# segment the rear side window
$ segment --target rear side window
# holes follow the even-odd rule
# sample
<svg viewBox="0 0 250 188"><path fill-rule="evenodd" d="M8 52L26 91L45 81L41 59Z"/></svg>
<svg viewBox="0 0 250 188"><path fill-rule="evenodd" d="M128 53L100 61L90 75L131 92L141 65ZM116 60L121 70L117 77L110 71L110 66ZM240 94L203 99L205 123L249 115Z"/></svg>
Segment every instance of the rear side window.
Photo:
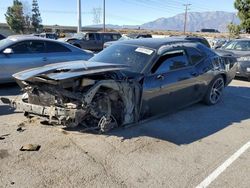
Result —
<svg viewBox="0 0 250 188"><path fill-rule="evenodd" d="M47 52L47 53L51 53L66 52L71 52L71 50L64 46L58 43L52 42L46 42Z"/></svg>
<svg viewBox="0 0 250 188"><path fill-rule="evenodd" d="M0 34L0 40L4 39L5 37L4 36Z"/></svg>
<svg viewBox="0 0 250 188"><path fill-rule="evenodd" d="M197 49L193 48L189 48L188 47L187 52L189 56L191 61L190 64L194 65L198 63L203 59L204 59L205 55L198 51Z"/></svg>
<svg viewBox="0 0 250 188"><path fill-rule="evenodd" d="M11 47L15 55L16 54L25 54L30 53L29 47L29 43L27 42L21 42L19 43L18 43L14 45Z"/></svg>
<svg viewBox="0 0 250 188"><path fill-rule="evenodd" d="M104 40L112 40L112 35L108 34L104 34L103 36Z"/></svg>
<svg viewBox="0 0 250 188"><path fill-rule="evenodd" d="M45 53L45 45L43 41L23 41L25 42L20 42L16 44L11 47L13 50L14 54L20 54L37 53Z"/></svg>
<svg viewBox="0 0 250 188"><path fill-rule="evenodd" d="M117 40L121 38L121 36L116 34L113 34L112 36L113 40Z"/></svg>
<svg viewBox="0 0 250 188"><path fill-rule="evenodd" d="M210 46L207 40L205 39L200 39L199 42L201 43L209 48L210 48Z"/></svg>
<svg viewBox="0 0 250 188"><path fill-rule="evenodd" d="M86 40L95 40L95 34L93 33L87 33L86 36Z"/></svg>
<svg viewBox="0 0 250 188"><path fill-rule="evenodd" d="M187 56L184 50L174 50L176 51L171 51L164 54L159 60L153 68L151 72L153 73L160 74L165 73L170 71L175 70L181 69L187 67L189 64Z"/></svg>
<svg viewBox="0 0 250 188"><path fill-rule="evenodd" d="M100 34L96 33L96 38L99 42L101 39Z"/></svg>

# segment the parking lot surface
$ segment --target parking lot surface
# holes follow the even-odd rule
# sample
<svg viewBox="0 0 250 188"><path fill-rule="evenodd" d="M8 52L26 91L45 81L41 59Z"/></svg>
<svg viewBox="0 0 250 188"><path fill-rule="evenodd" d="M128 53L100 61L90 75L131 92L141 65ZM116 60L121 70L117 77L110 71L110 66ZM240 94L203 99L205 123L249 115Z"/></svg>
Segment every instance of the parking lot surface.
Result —
<svg viewBox="0 0 250 188"><path fill-rule="evenodd" d="M197 187L219 167L234 155L239 149L250 141L250 83L235 79L225 91L223 99L217 106L208 106L201 104L194 105L179 112L141 123L135 126L118 129L102 135L91 133L83 133L80 129L68 130L61 127L55 127L43 125L36 119L27 122L22 113L15 113L6 106L0 103L0 136L5 135L3 140L0 140L0 187L181 187ZM236 187L250 187L250 148L246 148L244 152L238 157L225 169L214 177L207 187L219 187L223 188ZM19 94L19 88L15 85L0 87L0 96L9 96L13 98ZM25 144L37 144L41 145L40 151L27 152L18 150ZM21 124L24 132L18 132L17 127Z"/></svg>

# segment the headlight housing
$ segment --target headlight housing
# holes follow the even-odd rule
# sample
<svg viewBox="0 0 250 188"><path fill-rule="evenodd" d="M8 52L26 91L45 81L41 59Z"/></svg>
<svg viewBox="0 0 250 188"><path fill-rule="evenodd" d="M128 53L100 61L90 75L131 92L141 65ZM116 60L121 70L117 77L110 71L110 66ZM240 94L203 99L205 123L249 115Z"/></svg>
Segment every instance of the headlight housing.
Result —
<svg viewBox="0 0 250 188"><path fill-rule="evenodd" d="M244 57L237 58L237 61L250 61L250 56L242 56Z"/></svg>

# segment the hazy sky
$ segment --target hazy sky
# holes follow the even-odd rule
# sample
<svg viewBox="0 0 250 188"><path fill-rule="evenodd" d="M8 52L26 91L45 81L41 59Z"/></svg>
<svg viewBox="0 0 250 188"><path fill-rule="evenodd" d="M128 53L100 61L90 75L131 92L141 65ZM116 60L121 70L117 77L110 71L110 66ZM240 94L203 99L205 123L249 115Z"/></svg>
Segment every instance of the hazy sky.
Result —
<svg viewBox="0 0 250 188"><path fill-rule="evenodd" d="M106 24L131 25L136 25L151 21L161 17L170 17L180 13L184 13L184 8L183 4L188 3L192 4L190 7L190 11L200 12L209 11L226 11L233 12L235 11L233 5L234 0L106 0ZM72 26L77 25L77 12L76 14L77 6L77 0L38 0L43 21L43 24L54 25L54 24L63 25L70 25ZM82 25L89 25L93 24L93 8L102 8L103 0L82 0ZM5 17L4 15L8 6L10 6L13 2L13 0L0 0L0 22L5 22ZM23 0L25 7L25 11L28 12L32 2L32 0ZM101 21L102 19L102 13L101 15Z"/></svg>

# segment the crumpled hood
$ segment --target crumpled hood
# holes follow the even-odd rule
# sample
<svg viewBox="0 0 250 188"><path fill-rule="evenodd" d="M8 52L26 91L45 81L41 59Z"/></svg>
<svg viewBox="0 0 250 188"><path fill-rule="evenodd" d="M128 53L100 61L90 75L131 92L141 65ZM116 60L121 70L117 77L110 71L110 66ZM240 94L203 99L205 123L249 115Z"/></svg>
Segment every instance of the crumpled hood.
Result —
<svg viewBox="0 0 250 188"><path fill-rule="evenodd" d="M120 64L114 64L97 62L81 61L75 61L65 62L47 65L45 66L27 70L14 74L13 77L18 80L23 81L28 80L33 77L38 77L38 76L46 79L57 80L61 80L78 77L80 76L93 74L111 71L120 70L126 69L128 66Z"/></svg>

